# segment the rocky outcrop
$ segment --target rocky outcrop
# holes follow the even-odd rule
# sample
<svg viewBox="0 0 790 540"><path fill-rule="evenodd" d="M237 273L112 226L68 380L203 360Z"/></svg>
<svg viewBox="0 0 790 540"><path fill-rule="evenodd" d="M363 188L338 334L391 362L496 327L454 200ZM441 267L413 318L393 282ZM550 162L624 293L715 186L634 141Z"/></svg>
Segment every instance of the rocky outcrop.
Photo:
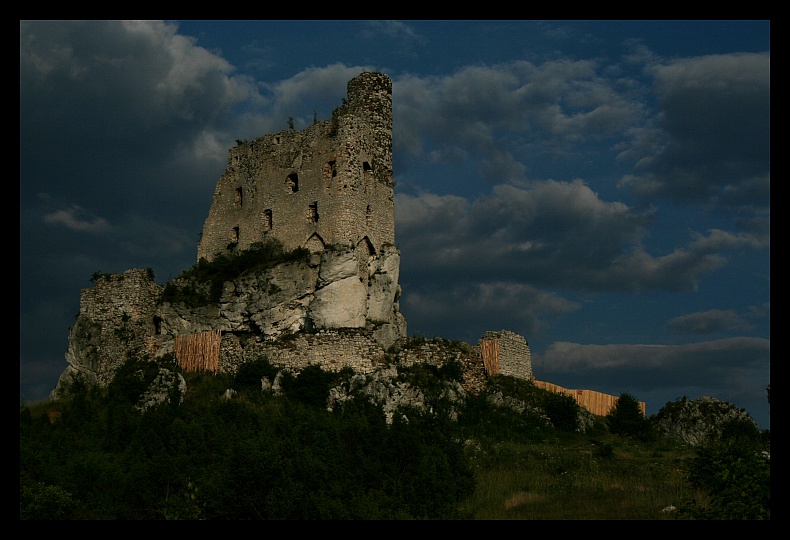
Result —
<svg viewBox="0 0 790 540"><path fill-rule="evenodd" d="M302 260L284 262L263 270L245 272L224 282L218 301L199 306L187 301L161 302L163 288L155 283L148 271L134 269L98 277L94 288L82 290L80 314L70 332L66 357L68 365L53 393L53 398L73 376L80 374L89 381L103 386L111 382L114 372L130 357L161 357L174 352L175 337L219 330L222 336L220 369L233 372L240 363L265 353L275 361L280 358L287 367L298 369L298 361L325 363L330 370L347 365L370 372L372 364L383 360L385 350L406 337L406 322L399 310L400 289L398 283L400 253L395 245L387 245L374 255L353 246L330 246ZM195 281L187 272L169 285L208 296L212 285ZM293 336L305 334L300 342L301 354L293 354ZM280 343L286 337L290 342Z"/></svg>
<svg viewBox="0 0 790 540"><path fill-rule="evenodd" d="M467 393L458 381L441 381L439 392L435 395L427 395L424 389L411 382L399 372L396 366L388 366L367 375L361 374L355 375L345 384L330 389L327 408L330 412L342 407L344 402L355 397L362 397L382 409L387 424L392 424L395 413L415 410L433 413L435 403L441 400L460 406L467 397ZM451 406L448 413L453 420L457 419L457 410Z"/></svg>
<svg viewBox="0 0 790 540"><path fill-rule="evenodd" d="M166 303L159 308L160 330L163 335L175 335L217 330L224 332L256 334L262 341L273 341L284 335L326 329L364 329L372 331L377 342L385 349L406 336L406 322L399 310L400 289L398 283L400 254L396 246L387 245L375 257L352 246L331 246L306 260L281 264L267 270L244 274L225 283L218 304L196 308L184 304Z"/></svg>
<svg viewBox="0 0 790 540"><path fill-rule="evenodd" d="M140 398L136 406L139 411L144 411L177 398L179 405L182 401L187 387L186 382L182 375L174 372L165 368L160 368L156 377Z"/></svg>
<svg viewBox="0 0 790 540"><path fill-rule="evenodd" d="M728 428L757 430L756 424L746 411L730 403L720 401L712 397L705 396L692 400L685 398L666 404L656 416L653 422L653 428L657 432L679 440L690 446L698 446L719 440Z"/></svg>

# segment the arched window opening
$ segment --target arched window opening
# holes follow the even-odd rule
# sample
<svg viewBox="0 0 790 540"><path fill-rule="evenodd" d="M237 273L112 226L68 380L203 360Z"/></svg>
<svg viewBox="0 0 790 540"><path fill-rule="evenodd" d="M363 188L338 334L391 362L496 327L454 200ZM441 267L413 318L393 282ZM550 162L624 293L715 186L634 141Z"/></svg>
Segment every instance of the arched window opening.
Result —
<svg viewBox="0 0 790 540"><path fill-rule="evenodd" d="M308 249L312 253L319 253L323 251L325 247L325 243L321 236L316 233L313 233L306 242L304 247Z"/></svg>
<svg viewBox="0 0 790 540"><path fill-rule="evenodd" d="M370 163L366 161L364 161L362 166L363 170L363 189L366 194L369 189L372 170Z"/></svg>
<svg viewBox="0 0 790 540"><path fill-rule="evenodd" d="M319 219L318 208L317 210L318 205L317 201L309 204L308 216L308 220L312 223L317 223Z"/></svg>
<svg viewBox="0 0 790 540"><path fill-rule="evenodd" d="M241 208L242 206L243 191L242 187L237 187L235 193L235 208Z"/></svg>
<svg viewBox="0 0 790 540"><path fill-rule="evenodd" d="M288 189L291 193L295 193L299 191L299 181L297 173L292 173L287 176L286 185Z"/></svg>
<svg viewBox="0 0 790 540"><path fill-rule="evenodd" d="M268 231L272 229L272 210L270 209L265 209L263 215L263 225L264 231Z"/></svg>

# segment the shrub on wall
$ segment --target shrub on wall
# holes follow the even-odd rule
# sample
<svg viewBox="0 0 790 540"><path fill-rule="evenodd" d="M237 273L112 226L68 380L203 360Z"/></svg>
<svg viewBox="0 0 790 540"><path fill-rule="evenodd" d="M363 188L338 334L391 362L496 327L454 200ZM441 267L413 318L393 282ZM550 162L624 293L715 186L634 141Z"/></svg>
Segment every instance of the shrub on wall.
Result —
<svg viewBox="0 0 790 540"><path fill-rule="evenodd" d="M240 366L233 379L233 388L238 391L248 390L257 391L261 391L262 379L265 377L273 380L277 374L278 369L270 363L267 357L263 356L255 360L246 362Z"/></svg>

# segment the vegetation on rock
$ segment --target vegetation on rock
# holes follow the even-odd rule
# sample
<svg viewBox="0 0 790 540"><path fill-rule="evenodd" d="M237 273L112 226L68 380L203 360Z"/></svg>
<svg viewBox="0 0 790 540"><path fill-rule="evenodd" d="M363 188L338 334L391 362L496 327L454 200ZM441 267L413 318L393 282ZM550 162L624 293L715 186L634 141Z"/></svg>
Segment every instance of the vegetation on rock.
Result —
<svg viewBox="0 0 790 540"><path fill-rule="evenodd" d="M717 442L735 435L739 433L754 437L758 434L759 430L745 410L737 408L732 404L720 401L715 398L704 396L692 401L685 396L675 401L668 403L651 419L653 430L659 433L678 439L687 444L694 446Z"/></svg>
<svg viewBox="0 0 790 540"><path fill-rule="evenodd" d="M166 284L161 297L161 302L182 303L189 307L199 307L218 302L222 293L224 283L245 274L269 269L279 264L290 262L307 261L310 252L305 248L299 248L289 251L284 249L282 243L273 238L265 241L253 243L249 249L227 254L221 254L211 261L201 258L197 264Z"/></svg>

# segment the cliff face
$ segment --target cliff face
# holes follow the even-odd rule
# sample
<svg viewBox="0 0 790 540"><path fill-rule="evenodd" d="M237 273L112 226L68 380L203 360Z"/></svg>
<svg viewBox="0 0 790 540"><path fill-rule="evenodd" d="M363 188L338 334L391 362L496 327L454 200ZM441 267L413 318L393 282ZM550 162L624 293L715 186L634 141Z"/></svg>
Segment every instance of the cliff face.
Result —
<svg viewBox="0 0 790 540"><path fill-rule="evenodd" d="M159 307L160 333L167 335L189 334L213 330L242 334L254 334L262 341L273 341L285 334L326 329L365 329L374 333L378 342L385 348L406 335L405 321L398 309L399 291L398 280L400 254L395 246L389 245L373 258L364 253L362 260L354 246L336 247L311 256L309 260L284 263L264 271L244 274L225 283L218 303L204 308L191 308L182 304L166 303Z"/></svg>

